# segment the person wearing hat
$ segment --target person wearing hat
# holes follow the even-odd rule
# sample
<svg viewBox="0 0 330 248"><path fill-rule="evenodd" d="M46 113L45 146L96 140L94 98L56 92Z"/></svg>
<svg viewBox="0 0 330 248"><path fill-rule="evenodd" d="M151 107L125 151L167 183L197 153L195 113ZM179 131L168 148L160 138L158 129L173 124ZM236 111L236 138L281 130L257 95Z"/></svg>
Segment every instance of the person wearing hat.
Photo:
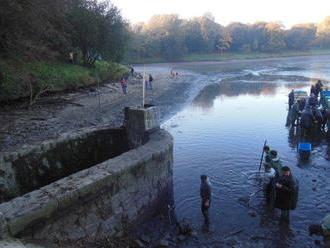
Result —
<svg viewBox="0 0 330 248"><path fill-rule="evenodd" d="M267 157L268 159L272 159L273 157L271 153L273 150L272 151L268 145L265 145L263 148L263 150L265 154L265 164L266 162Z"/></svg>
<svg viewBox="0 0 330 248"><path fill-rule="evenodd" d="M295 208L296 204L296 201L293 205L295 194L296 187L295 185L296 183L291 173L291 171L289 167L285 166L281 169L283 170L283 175L280 177L275 185L276 187L276 192L275 207L281 210L281 219L287 221L289 221L289 212L290 210Z"/></svg>
<svg viewBox="0 0 330 248"><path fill-rule="evenodd" d="M330 247L330 214L327 214L324 218L320 224L314 224L309 226L309 235L311 236L315 235L319 236L323 236L324 244L325 247Z"/></svg>
<svg viewBox="0 0 330 248"><path fill-rule="evenodd" d="M209 179L206 175L201 175L200 195L201 197L201 210L203 214L205 222L206 223L208 224L209 222L209 218L208 209L210 208L211 200L211 185Z"/></svg>
<svg viewBox="0 0 330 248"><path fill-rule="evenodd" d="M280 159L279 158L278 154L276 150L271 150L270 153L271 163L271 167L276 171L277 177L281 177L283 173L282 172L282 163Z"/></svg>

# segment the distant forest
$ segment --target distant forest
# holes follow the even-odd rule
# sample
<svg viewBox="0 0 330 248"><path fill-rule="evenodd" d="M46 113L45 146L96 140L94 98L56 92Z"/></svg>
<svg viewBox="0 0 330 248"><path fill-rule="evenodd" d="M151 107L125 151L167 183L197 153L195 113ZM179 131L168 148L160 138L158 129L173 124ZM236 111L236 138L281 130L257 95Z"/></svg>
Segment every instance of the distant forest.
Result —
<svg viewBox="0 0 330 248"><path fill-rule="evenodd" d="M208 13L203 16L189 19L182 19L177 15L157 15L151 18L149 22L136 24L131 26L131 39L129 52L129 56L135 58L163 58L170 61L174 60L178 60L185 55L195 53L217 53L221 54L225 52L257 52L274 53L289 50L298 51L302 51L310 49L325 49L330 48L330 16L320 23L317 24L311 23L298 24L287 30L281 23L273 22L257 22L253 24L245 24L237 22L224 26L216 23L212 13Z"/></svg>
<svg viewBox="0 0 330 248"><path fill-rule="evenodd" d="M1 0L0 15L0 58L14 58L21 57L38 60L67 60L69 53L74 52L79 55L81 63L89 67L99 58L111 61L120 62L125 57L132 61L136 58L159 58L170 61L179 60L183 55L200 53L251 52L265 52L274 53L289 50L301 51L311 49L325 49L330 48L330 17L317 24L310 23L298 24L287 30L279 23L258 22L253 24L234 23L224 26L216 23L211 13L207 13L203 16L184 20L177 15L155 15L146 23L130 24L110 1L80 0Z"/></svg>
<svg viewBox="0 0 330 248"><path fill-rule="evenodd" d="M1 0L0 13L0 58L10 58L21 57L39 60L67 60L69 53L77 53L85 66L92 66L97 58L101 58L117 62L121 61L127 48L128 36L128 24L124 19L117 8L108 1L103 2L95 0Z"/></svg>

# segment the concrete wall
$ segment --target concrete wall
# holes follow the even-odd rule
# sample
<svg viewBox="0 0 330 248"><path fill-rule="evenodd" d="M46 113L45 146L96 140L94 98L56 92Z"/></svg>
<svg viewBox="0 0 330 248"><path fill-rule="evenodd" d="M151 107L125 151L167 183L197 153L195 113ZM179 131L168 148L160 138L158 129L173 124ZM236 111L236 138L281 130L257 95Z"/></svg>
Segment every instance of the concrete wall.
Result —
<svg viewBox="0 0 330 248"><path fill-rule="evenodd" d="M110 235L127 230L149 217L162 207L166 207L173 199L172 179L173 155L173 144L172 137L167 132L160 130L149 134L149 141L145 144L107 161L64 178L44 187L0 205L0 234L2 238L9 237L28 238L53 241L58 240L75 240L91 236Z"/></svg>
<svg viewBox="0 0 330 248"><path fill-rule="evenodd" d="M134 108L128 107L124 109L125 115L124 125L127 131L129 143L130 148L134 148L139 146L145 143L148 139L148 133L156 130L160 128L160 113L158 107L152 107L144 108Z"/></svg>
<svg viewBox="0 0 330 248"><path fill-rule="evenodd" d="M60 139L45 142L40 145L26 148L16 152L0 155L0 202L11 199L44 186L59 179L81 170L85 169L121 154L129 149L126 130L122 129L110 129L108 126L103 128L85 129L73 134L64 134Z"/></svg>

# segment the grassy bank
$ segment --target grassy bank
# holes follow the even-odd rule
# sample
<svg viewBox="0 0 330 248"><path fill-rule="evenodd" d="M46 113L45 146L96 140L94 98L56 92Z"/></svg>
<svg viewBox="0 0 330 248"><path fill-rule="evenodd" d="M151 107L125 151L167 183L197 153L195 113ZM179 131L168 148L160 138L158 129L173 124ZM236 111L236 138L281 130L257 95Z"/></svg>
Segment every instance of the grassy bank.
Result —
<svg viewBox="0 0 330 248"><path fill-rule="evenodd" d="M286 51L275 53L263 53L259 52L241 53L224 53L220 55L219 53L195 54L190 54L184 56L176 62L188 62L211 61L224 61L233 60L256 59L272 58L289 57L303 56L322 55L330 55L330 50L311 50L307 51ZM128 62L135 64L162 63L169 62L162 58L136 58Z"/></svg>
<svg viewBox="0 0 330 248"><path fill-rule="evenodd" d="M22 98L30 97L31 93L31 89L33 95L44 92L56 92L68 90L73 90L95 84L99 81L113 80L117 80L124 74L128 72L128 69L122 65L103 61L97 62L93 68L88 68L78 65L50 62L28 62L13 60L0 60L0 70L3 75L3 79L0 83L0 102L15 100Z"/></svg>

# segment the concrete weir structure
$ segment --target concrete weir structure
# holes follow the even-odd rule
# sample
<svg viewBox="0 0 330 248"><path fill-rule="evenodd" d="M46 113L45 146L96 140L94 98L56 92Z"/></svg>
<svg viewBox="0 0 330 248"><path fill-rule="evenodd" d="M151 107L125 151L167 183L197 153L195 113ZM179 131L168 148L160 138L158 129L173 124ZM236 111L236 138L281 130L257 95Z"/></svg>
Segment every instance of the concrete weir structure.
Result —
<svg viewBox="0 0 330 248"><path fill-rule="evenodd" d="M128 231L133 227L155 214L163 207L171 203L173 199L172 175L173 167L173 141L171 135L165 131L160 129L159 120L159 113L157 107L125 109L125 119L123 128L113 129L105 127L82 130L74 134L65 135L59 139L46 142L15 153L0 155L0 188L2 196L0 207L0 239L18 238L51 242L56 241L79 240L87 237L104 235L109 236Z"/></svg>

